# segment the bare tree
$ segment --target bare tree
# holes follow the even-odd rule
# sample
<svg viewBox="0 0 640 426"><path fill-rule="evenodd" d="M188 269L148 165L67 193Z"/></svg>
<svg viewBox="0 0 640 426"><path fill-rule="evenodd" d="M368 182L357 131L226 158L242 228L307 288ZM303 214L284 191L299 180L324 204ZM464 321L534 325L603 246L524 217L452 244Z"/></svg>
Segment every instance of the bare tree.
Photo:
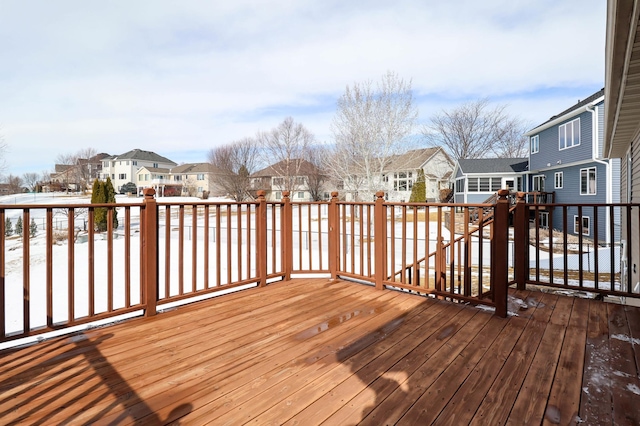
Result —
<svg viewBox="0 0 640 426"><path fill-rule="evenodd" d="M82 148L74 155L75 173L75 179L84 191L88 187L97 176L96 171L98 167L95 160L97 154L97 150L93 148Z"/></svg>
<svg viewBox="0 0 640 426"><path fill-rule="evenodd" d="M323 167L323 165L328 154L328 150L322 146L316 146L308 148L306 160L309 163L306 171L306 189L310 194L313 201L319 201L323 199L323 194L325 191L325 183L329 181L329 177Z"/></svg>
<svg viewBox="0 0 640 426"><path fill-rule="evenodd" d="M11 174L10 174L6 177L5 181L8 185L8 190L9 188L10 193L14 194L21 193L23 190L23 183L22 179L18 176Z"/></svg>
<svg viewBox="0 0 640 426"><path fill-rule="evenodd" d="M431 116L430 124L423 128L423 133L428 143L432 146L442 146L456 160L461 158L466 159L480 158L495 155L505 157L518 156L522 154L522 149L518 149L521 142L521 136L525 130L523 123L520 119L510 117L506 112L506 105L490 106L489 99L485 98L465 103L448 111L444 110Z"/></svg>
<svg viewBox="0 0 640 426"><path fill-rule="evenodd" d="M36 173L30 172L28 173L24 173L22 178L25 185L26 185L30 192L35 192L37 188L40 178L38 174Z"/></svg>
<svg viewBox="0 0 640 426"><path fill-rule="evenodd" d="M75 182L76 174L74 170L72 170L76 162L76 158L74 154L66 153L68 154L60 154L56 157L55 170L55 175L57 176L57 180L61 183L64 189L68 192L71 184L75 184L78 182Z"/></svg>
<svg viewBox="0 0 640 426"><path fill-rule="evenodd" d="M8 147L6 143L2 134L0 134L0 174L3 172L6 167L5 157ZM1 126L0 129L1 131Z"/></svg>
<svg viewBox="0 0 640 426"><path fill-rule="evenodd" d="M411 81L405 81L392 72L387 72L376 86L370 81L347 86L345 92L338 101L336 113L331 126L335 144L335 148L325 164L332 174L341 180L345 190L352 192L356 198L369 200L380 187L383 171L394 156L407 150L411 144L410 137L415 126L418 114L412 95Z"/></svg>
<svg viewBox="0 0 640 426"><path fill-rule="evenodd" d="M504 124L504 132L503 137L495 142L492 148L492 150L496 157L501 158L523 158L528 156L529 150L529 139L525 134L528 129L532 127L531 123L526 122L520 118L514 117L508 117Z"/></svg>
<svg viewBox="0 0 640 426"><path fill-rule="evenodd" d="M273 183L280 191L287 190L291 192L303 189L306 185L306 179L304 170L305 166L304 160L307 156L309 147L314 143L315 139L314 135L300 123L296 123L292 117L288 117L276 127L268 132L259 133L258 137L262 146L266 149L273 166L272 170L275 174L276 178Z"/></svg>
<svg viewBox="0 0 640 426"><path fill-rule="evenodd" d="M211 179L215 181L210 183L220 186L230 197L237 201L242 201L251 197L251 183L250 176L255 170L259 160L259 148L257 140L253 138L245 138L227 145L214 148L209 151L208 160L212 168Z"/></svg>

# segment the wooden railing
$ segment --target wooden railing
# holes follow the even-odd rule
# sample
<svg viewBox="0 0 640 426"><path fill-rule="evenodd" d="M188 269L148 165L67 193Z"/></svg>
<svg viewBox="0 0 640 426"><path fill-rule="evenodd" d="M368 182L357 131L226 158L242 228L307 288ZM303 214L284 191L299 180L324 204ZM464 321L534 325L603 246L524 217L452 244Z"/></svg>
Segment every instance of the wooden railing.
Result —
<svg viewBox="0 0 640 426"><path fill-rule="evenodd" d="M291 202L285 191L280 202L267 202L262 191L255 202L157 202L152 189L147 189L141 203L54 205L0 205L0 342L12 340L127 314L151 316L175 304L246 286L265 286L274 280L287 280L298 274L315 274L358 281L380 289L392 288L449 300L492 307L499 316L507 315L507 286L516 283L520 289L529 284L638 298L640 289L634 289L623 262L631 257L631 245L621 246L621 240L632 241L631 226L626 227L628 235L619 235L620 216L629 223L640 216L640 205L558 205L526 204L526 194L519 194L516 205L511 204L508 191L502 190L495 204L390 203L378 192L376 202L343 202L335 192L329 202ZM587 234L570 235L575 217L585 216L595 224L610 216L609 230L594 226ZM6 219L13 224L19 216L24 226L19 236L5 236ZM96 212L106 208L107 224L105 232L96 232ZM545 241L545 227L562 229L559 235ZM35 236L29 225L34 216L43 217ZM114 228L113 217L117 214L119 226Z"/></svg>

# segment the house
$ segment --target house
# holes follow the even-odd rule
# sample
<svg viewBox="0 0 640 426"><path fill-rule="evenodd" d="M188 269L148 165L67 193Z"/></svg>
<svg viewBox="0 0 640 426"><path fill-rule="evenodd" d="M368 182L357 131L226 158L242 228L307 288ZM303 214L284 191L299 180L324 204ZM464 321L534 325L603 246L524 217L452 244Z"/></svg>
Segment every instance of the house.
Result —
<svg viewBox="0 0 640 426"><path fill-rule="evenodd" d="M170 169L178 164L151 151L146 151L139 149L134 149L123 154L107 157L102 160L102 179L110 177L113 185L117 192L120 192L121 187L128 182L135 182L136 175L141 167L150 167L156 169L164 168Z"/></svg>
<svg viewBox="0 0 640 426"><path fill-rule="evenodd" d="M180 195L182 191L182 185L179 185L177 189L170 178L170 168L162 168L146 166L142 166L137 171L135 177L135 182L138 189L138 194L141 194L143 189L149 187L154 189L159 196L164 196L168 186L171 186L171 195Z"/></svg>
<svg viewBox="0 0 640 426"><path fill-rule="evenodd" d="M526 179L526 174L528 170L528 158L483 158L479 159L458 159L453 172L454 189L453 202L458 203L483 203L500 189L509 189L513 191L523 191Z"/></svg>
<svg viewBox="0 0 640 426"><path fill-rule="evenodd" d="M382 186L385 192L385 199L394 202L402 202L409 201L414 184L418 177L418 170L423 170L425 177L426 199L422 201L435 202L440 202L440 190L449 188L449 180L454 167L454 164L449 155L440 147L409 150L406 153L394 156L385 168L382 177Z"/></svg>
<svg viewBox="0 0 640 426"><path fill-rule="evenodd" d="M97 178L101 177L102 169L102 160L109 157L109 154L101 153L88 158L76 158L72 164L54 164L54 172L50 174L49 187L57 188L59 190L71 190L75 191L89 189L93 181Z"/></svg>
<svg viewBox="0 0 640 426"><path fill-rule="evenodd" d="M182 195L187 196L194 196L203 197L204 193L218 196L225 195L224 190L218 185L216 185L215 172L210 163L189 163L176 166L170 170L170 177L174 184L180 184L182 187Z"/></svg>
<svg viewBox="0 0 640 426"><path fill-rule="evenodd" d="M267 191L266 198L271 201L276 201L282 199L282 192L286 190L290 191L290 197L291 201L312 201L315 199L329 199L329 194L324 188L322 175L322 171L310 162L303 159L294 159L289 161L285 160L280 161L254 173L250 176L251 180L251 186L253 190L263 190Z"/></svg>
<svg viewBox="0 0 640 426"><path fill-rule="evenodd" d="M604 89L602 89L526 133L530 141L528 190L535 192L553 191L555 195L555 203L577 204L616 203L620 201L620 159L607 159L604 150ZM613 220L615 234L619 233L620 220L617 213L610 217L610 211L597 217L598 223L594 223L593 209L584 209L579 217L578 207L569 207L567 212L568 226L567 232L576 235L580 233L587 237L594 237L594 227L598 227L597 234L600 241L608 242L612 241L611 229L610 225ZM559 208L553 208L546 212L541 212L539 219L543 227L549 220L549 214L553 214L553 228L560 228L563 221L563 211Z"/></svg>
<svg viewBox="0 0 640 426"><path fill-rule="evenodd" d="M604 148L603 155L610 158L621 159L619 186L614 187L622 203L640 203L640 95L640 70L637 65L640 61L640 51L637 47L637 38L640 33L640 0L608 0L605 62ZM631 216L629 227L627 223L626 211L623 212L621 235L627 245L623 251L623 275L628 279L622 279L623 285L636 289L640 288L640 220L637 206L631 206L629 212Z"/></svg>

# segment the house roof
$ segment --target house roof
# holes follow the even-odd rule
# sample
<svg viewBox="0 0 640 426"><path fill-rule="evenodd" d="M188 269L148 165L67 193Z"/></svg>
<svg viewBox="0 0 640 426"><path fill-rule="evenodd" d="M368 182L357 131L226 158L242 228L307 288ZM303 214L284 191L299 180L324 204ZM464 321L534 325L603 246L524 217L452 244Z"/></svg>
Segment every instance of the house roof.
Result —
<svg viewBox="0 0 640 426"><path fill-rule="evenodd" d="M172 168L171 171L172 174L201 173L207 173L211 171L212 167L210 163L186 163L188 164L183 164Z"/></svg>
<svg viewBox="0 0 640 426"><path fill-rule="evenodd" d="M530 130L525 135L530 135L551 126L553 124L558 121L562 121L563 117L573 115L584 107L586 107L591 104L595 101L604 96L605 89L603 88L583 100L578 101L577 103L558 114L551 117L546 121Z"/></svg>
<svg viewBox="0 0 640 426"><path fill-rule="evenodd" d="M112 157L112 159L120 160L127 159L145 161L159 163L166 163L174 165L178 164L174 162L165 157L159 155L153 152L139 149L134 149L123 154Z"/></svg>
<svg viewBox="0 0 640 426"><path fill-rule="evenodd" d="M486 173L517 173L526 171L528 167L528 158L483 158L481 159L459 159L458 164L463 173L467 174Z"/></svg>
<svg viewBox="0 0 640 426"><path fill-rule="evenodd" d="M388 165L385 169L386 171L403 170L411 170L420 168L432 157L439 151L443 149L437 147L430 148L426 148L411 150L403 154L397 155L393 157Z"/></svg>
<svg viewBox="0 0 640 426"><path fill-rule="evenodd" d="M252 174L251 177L262 177L281 176L286 174L286 162L287 161L283 160L279 162L269 166ZM316 172L316 168L313 164L306 160L302 159L291 160L294 170L299 169L299 175L301 176L310 174Z"/></svg>
<svg viewBox="0 0 640 426"><path fill-rule="evenodd" d="M171 169L167 168L157 168L144 166L140 168L137 173L140 173L141 170L146 170L150 172L157 173L166 173L166 174L170 173Z"/></svg>
<svg viewBox="0 0 640 426"><path fill-rule="evenodd" d="M640 61L640 50L637 46L640 35L640 0L609 0L607 13L605 60L605 83L606 95L604 133L604 152L605 156L616 158L622 158L640 130L640 121L639 117L640 101L638 94L640 87L640 71L638 65Z"/></svg>

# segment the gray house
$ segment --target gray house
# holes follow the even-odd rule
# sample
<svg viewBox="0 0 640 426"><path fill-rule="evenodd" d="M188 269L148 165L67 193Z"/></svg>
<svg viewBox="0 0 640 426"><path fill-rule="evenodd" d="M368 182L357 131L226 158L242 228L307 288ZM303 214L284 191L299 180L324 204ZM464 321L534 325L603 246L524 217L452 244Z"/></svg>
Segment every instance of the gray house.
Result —
<svg viewBox="0 0 640 426"><path fill-rule="evenodd" d="M607 159L603 153L604 141L604 88L526 133L530 142L528 191L537 192L555 192L555 203L578 204L615 203L620 201L620 159ZM620 221L609 217L609 210L597 216L598 224L594 223L593 207L585 207L580 216L577 207L570 207L567 212L567 232L571 234L581 233L588 237L595 237L594 228L598 226L597 233L599 241L611 242L611 232L610 221L614 220L614 233L618 234ZM553 214L553 228L562 229L563 217L562 209L553 207L550 211L541 213L540 220L543 226L549 223L549 214Z"/></svg>
<svg viewBox="0 0 640 426"><path fill-rule="evenodd" d="M482 203L501 189L505 188L514 191L522 191L524 188L525 176L528 166L528 158L484 158L480 159L461 159L457 162L453 173L455 181L454 186L454 203Z"/></svg>

